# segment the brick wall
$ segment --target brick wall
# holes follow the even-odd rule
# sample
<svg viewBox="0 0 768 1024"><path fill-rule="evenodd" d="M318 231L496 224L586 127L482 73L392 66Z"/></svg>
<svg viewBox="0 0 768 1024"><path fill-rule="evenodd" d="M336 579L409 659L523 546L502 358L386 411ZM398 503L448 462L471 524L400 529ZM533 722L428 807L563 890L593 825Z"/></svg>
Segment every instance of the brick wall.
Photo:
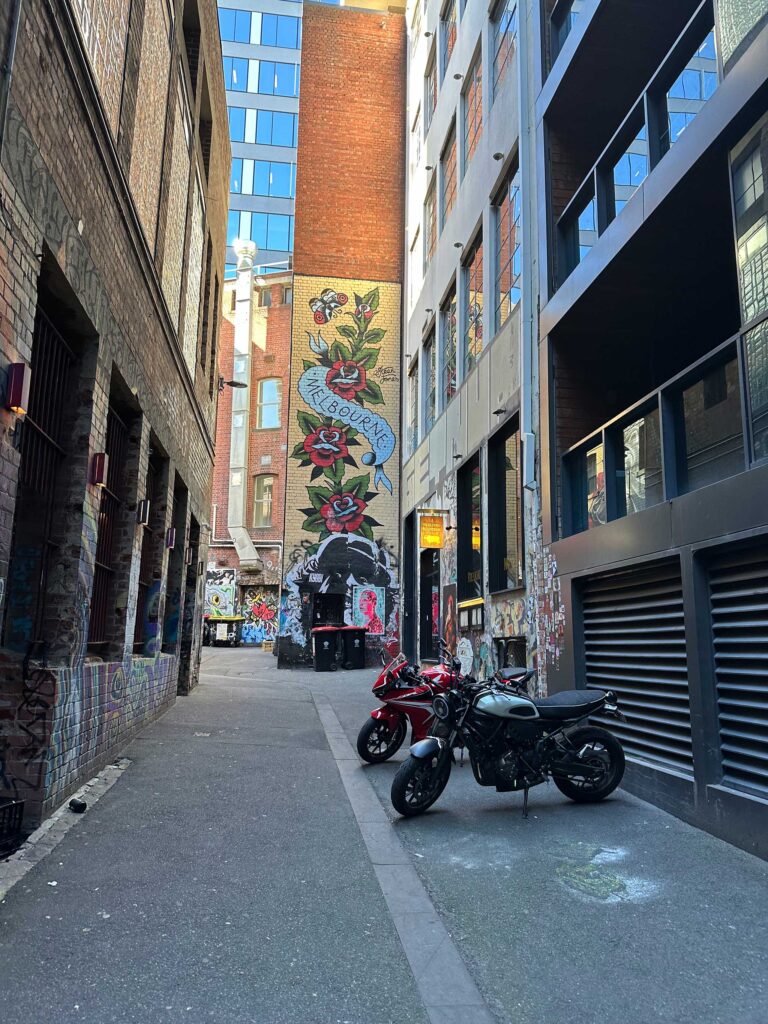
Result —
<svg viewBox="0 0 768 1024"><path fill-rule="evenodd" d="M135 118L143 100L137 92L144 52L143 16L151 1L131 5L125 63L101 61L94 42L80 33L70 4L28 0L23 5L0 166L0 388L4 390L8 362L34 362L41 342L33 341L36 310L42 304L74 354L75 371L65 394L65 450L50 511L50 555L44 616L39 616L45 646L33 644L34 608L26 625L17 615L12 644L0 648L0 793L26 799L26 819L33 824L78 784L98 770L139 727L174 699L179 678L194 686L199 658L201 597L195 530L209 516L215 396L210 387L211 363L186 367L177 323L184 323L184 299L197 302L223 275L229 153L215 1L199 0L201 31L197 89L187 88L190 166L199 170L207 197L203 249L211 238L213 258L203 271L200 297L185 285L189 256L189 210L180 254L182 302L177 322L170 315L160 286L163 250L142 224L130 186ZM131 420L132 441L123 504L117 517L116 574L107 611L109 644L88 650L101 491L89 478L94 453L104 451L109 404L117 398ZM133 651L143 527L136 522L136 503L142 497L151 445L167 463L166 480L179 482L187 495L176 543L184 566L190 541L195 559L187 566L178 604L165 602L169 556L163 538L171 520L172 501L160 499L153 522L163 546L154 562L150 621L163 624L162 634L135 657ZM34 428L3 408L0 413L0 614L25 593L25 577L41 550L42 522L24 518L38 544L31 560L20 557L17 495L26 494L33 509L35 480L20 483L19 466ZM171 122L160 136L160 175L144 209L154 208L158 243L165 237ZM200 159L198 127L204 85L215 120L208 174ZM170 52L171 82L188 73L181 43L180 0ZM78 0L78 14L103 15L112 0ZM165 125L166 97L161 94L156 113ZM121 96L118 114L102 98Z"/></svg>
<svg viewBox="0 0 768 1024"><path fill-rule="evenodd" d="M294 272L399 282L403 276L403 239L405 176L405 21L402 15L308 3L303 13L302 75L298 143Z"/></svg>

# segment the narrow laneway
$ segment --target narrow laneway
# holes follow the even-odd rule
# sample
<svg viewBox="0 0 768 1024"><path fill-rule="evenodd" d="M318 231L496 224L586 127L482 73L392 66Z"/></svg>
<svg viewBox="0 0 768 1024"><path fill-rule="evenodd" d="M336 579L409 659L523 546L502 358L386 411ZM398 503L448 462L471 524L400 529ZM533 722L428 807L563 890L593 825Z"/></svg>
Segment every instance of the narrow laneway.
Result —
<svg viewBox="0 0 768 1024"><path fill-rule="evenodd" d="M112 788L73 826L59 845L11 890L0 909L4 1019L24 1024L54 1020L86 1024L214 1021L218 1024L390 1024L488 1020L524 1024L621 1020L626 1024L763 1024L768 1014L764 964L768 910L767 865L621 792L600 807L575 807L555 791L535 790L529 820L520 816L520 797L477 788L467 768L457 769L435 810L417 821L394 820L387 793L396 764L364 768L347 753L372 703L369 672L322 674L277 671L273 657L251 650L205 651L202 685L143 733L125 752L132 763ZM403 924L410 909L428 919L430 909L482 995L476 1009L438 1010L424 979L438 960L425 932L423 958ZM405 879L400 908L393 902L392 883ZM381 799L364 812L368 781Z"/></svg>

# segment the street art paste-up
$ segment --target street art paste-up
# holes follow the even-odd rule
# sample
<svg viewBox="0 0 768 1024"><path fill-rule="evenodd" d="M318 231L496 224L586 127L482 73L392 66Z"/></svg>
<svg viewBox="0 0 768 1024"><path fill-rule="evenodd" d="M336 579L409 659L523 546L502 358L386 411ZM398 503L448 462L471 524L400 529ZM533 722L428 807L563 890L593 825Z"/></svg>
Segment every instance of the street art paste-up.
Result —
<svg viewBox="0 0 768 1024"><path fill-rule="evenodd" d="M244 619L242 634L242 640L243 644L259 645L267 641L272 641L276 638L279 613L277 591L270 588L248 588L244 590L241 606L241 613Z"/></svg>
<svg viewBox="0 0 768 1024"><path fill-rule="evenodd" d="M366 628L369 634L380 636L385 634L384 624L379 612L385 608L385 591L383 587L375 587L356 585L353 588L353 625Z"/></svg>
<svg viewBox="0 0 768 1024"><path fill-rule="evenodd" d="M397 559L391 550L397 546L398 526L396 431L399 420L399 382L388 375L378 375L379 364L396 365L399 360L399 284L327 280L295 277L289 455L299 464L294 476L302 479L306 503L286 511L285 554L279 630L281 660L305 660L309 655L313 594L344 594L344 622L366 626L370 637L386 642L397 638Z"/></svg>
<svg viewBox="0 0 768 1024"><path fill-rule="evenodd" d="M230 617L236 615L236 571L232 569L208 570L205 591L205 614L214 617Z"/></svg>
<svg viewBox="0 0 768 1024"><path fill-rule="evenodd" d="M458 639L458 627L456 601L456 583L443 586L443 634L448 648L451 653L455 655Z"/></svg>

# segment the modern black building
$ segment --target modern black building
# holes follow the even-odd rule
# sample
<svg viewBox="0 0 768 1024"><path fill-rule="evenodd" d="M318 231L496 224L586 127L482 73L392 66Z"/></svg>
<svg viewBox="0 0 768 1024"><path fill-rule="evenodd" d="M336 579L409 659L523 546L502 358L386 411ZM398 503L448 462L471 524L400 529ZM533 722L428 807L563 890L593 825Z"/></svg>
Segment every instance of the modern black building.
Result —
<svg viewBox="0 0 768 1024"><path fill-rule="evenodd" d="M559 661L547 672L550 692L575 685L616 689L628 721L617 730L629 755L628 788L692 822L765 857L768 853L768 4L763 0L682 0L543 2L539 28L536 122L539 248L541 465L543 538L556 563L563 614Z"/></svg>

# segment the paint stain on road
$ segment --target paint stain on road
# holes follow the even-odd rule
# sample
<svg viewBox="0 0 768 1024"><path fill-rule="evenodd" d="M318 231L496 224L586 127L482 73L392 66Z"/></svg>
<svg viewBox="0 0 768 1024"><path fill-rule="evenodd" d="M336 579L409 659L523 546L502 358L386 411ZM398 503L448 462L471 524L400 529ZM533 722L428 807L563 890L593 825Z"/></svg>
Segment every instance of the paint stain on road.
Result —
<svg viewBox="0 0 768 1024"><path fill-rule="evenodd" d="M579 844L572 850L573 855L562 858L555 870L556 879L569 892L589 900L609 904L644 901L657 893L659 885L649 880L625 875L613 869L613 865L618 865L628 856L628 850L621 848L606 848Z"/></svg>

